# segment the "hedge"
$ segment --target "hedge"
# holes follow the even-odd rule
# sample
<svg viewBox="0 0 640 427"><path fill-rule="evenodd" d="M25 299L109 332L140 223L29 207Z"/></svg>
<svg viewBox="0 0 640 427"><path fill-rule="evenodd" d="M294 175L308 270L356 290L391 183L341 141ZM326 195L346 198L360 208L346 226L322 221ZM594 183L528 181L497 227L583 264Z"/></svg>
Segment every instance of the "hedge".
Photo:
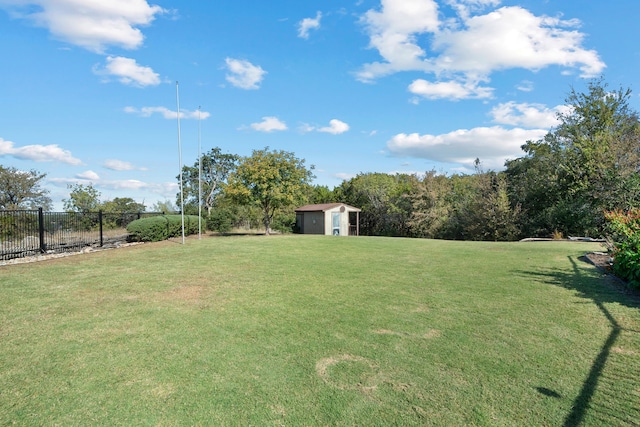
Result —
<svg viewBox="0 0 640 427"><path fill-rule="evenodd" d="M619 277L627 281L630 287L640 289L640 209L635 208L625 212L621 210L606 212L605 217L608 222L608 229L609 233L608 238L614 260L613 265L613 272Z"/></svg>
<svg viewBox="0 0 640 427"><path fill-rule="evenodd" d="M172 237L177 237L182 235L182 215L160 215L151 217L138 219L133 221L127 225L127 230L129 234L129 241L144 242L162 241ZM198 216L194 215L185 215L184 219L185 235L194 234L198 232Z"/></svg>

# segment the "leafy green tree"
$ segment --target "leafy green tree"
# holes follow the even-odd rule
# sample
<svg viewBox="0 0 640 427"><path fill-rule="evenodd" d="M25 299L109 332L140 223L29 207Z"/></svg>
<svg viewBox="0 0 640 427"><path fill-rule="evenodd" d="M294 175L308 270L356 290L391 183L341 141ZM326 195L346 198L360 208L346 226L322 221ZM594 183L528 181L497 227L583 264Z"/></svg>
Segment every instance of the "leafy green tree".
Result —
<svg viewBox="0 0 640 427"><path fill-rule="evenodd" d="M63 199L63 205L66 212L96 212L100 207L100 199L101 193L90 184L85 185L81 184L74 184L67 187L70 191L69 199Z"/></svg>
<svg viewBox="0 0 640 427"><path fill-rule="evenodd" d="M299 159L291 152L271 150L267 147L262 150L254 150L252 156L242 159L236 170L229 175L228 184L225 188L225 193L240 203L253 203L259 206L262 213L262 219L266 235L270 233L271 223L276 212L280 209L293 206L304 201L311 181L314 177L312 172L314 166L306 167L304 159Z"/></svg>
<svg viewBox="0 0 640 427"><path fill-rule="evenodd" d="M512 206L521 206L522 210L519 220L519 228L521 233L526 236L549 236L556 231L566 232L555 219L557 215L553 212L557 209L566 189L562 189L559 177L558 159L550 144L546 141L528 141L522 148L526 155L520 158L506 162L506 169L505 174L508 185L509 198Z"/></svg>
<svg viewBox="0 0 640 427"><path fill-rule="evenodd" d="M216 198L220 193L230 173L234 171L239 160L239 156L232 154L228 154L222 153L220 148L216 147L201 156L202 170L202 177L201 181L203 198L202 203L207 212L207 215L211 215L211 212L215 205ZM200 193L199 172L200 166L200 162L196 161L192 167L184 166L182 171L183 177L183 193L185 205L185 211L189 211L197 214L199 205L198 201ZM178 193L177 197L178 205L180 202L180 194Z"/></svg>
<svg viewBox="0 0 640 427"><path fill-rule="evenodd" d="M403 236L409 236L409 222L412 208L410 195L417 185L417 178L412 175L401 174L393 175L382 173L367 173L362 174L342 183L342 185L334 190L341 200L362 210L360 217L360 233L366 235Z"/></svg>
<svg viewBox="0 0 640 427"><path fill-rule="evenodd" d="M516 240L519 236L518 219L520 212L519 206L512 208L508 197L506 177L502 174L498 174L492 171L488 172L479 171L476 175L469 177L472 188L471 197L465 198L461 204L454 207L459 225L461 229L461 237L466 240L476 240L505 241Z"/></svg>
<svg viewBox="0 0 640 427"><path fill-rule="evenodd" d="M138 213L146 211L146 207L144 204L135 202L132 198L124 197L126 198L115 198L112 200L104 202L99 206L104 212L111 213Z"/></svg>
<svg viewBox="0 0 640 427"><path fill-rule="evenodd" d="M139 218L141 212L144 212L146 208L144 204L135 202L132 198L125 197L127 198L117 198L101 203L98 208L103 211L103 223L106 228L116 228L125 226L129 223Z"/></svg>
<svg viewBox="0 0 640 427"><path fill-rule="evenodd" d="M326 186L316 185L310 187L310 193L308 197L308 204L319 204L340 202L341 201L336 199L336 194Z"/></svg>
<svg viewBox="0 0 640 427"><path fill-rule="evenodd" d="M50 192L42 187L42 181L47 175L34 170L26 171L19 170L14 167L4 167L0 164L0 209L6 210L27 209L36 209L41 207L45 210L51 210L52 201L48 195Z"/></svg>
<svg viewBox="0 0 640 427"><path fill-rule="evenodd" d="M631 90L627 89L609 90L602 78L590 82L586 93L579 93L573 87L566 100L569 110L559 115L560 124L540 141L527 143L523 147L526 153L525 157L507 163L507 175L512 193L512 203L519 202L528 220L525 230L548 233L557 230L565 234L592 235L602 235L605 226L604 211L636 207L640 202L640 122L637 114L629 105Z"/></svg>
<svg viewBox="0 0 640 427"><path fill-rule="evenodd" d="M443 174L439 174L432 170L426 173L424 177L418 182L414 190L410 195L412 205L410 218L408 222L411 235L415 237L438 238L443 238L447 237L446 231L452 214L452 206L449 197L453 190L451 179Z"/></svg>

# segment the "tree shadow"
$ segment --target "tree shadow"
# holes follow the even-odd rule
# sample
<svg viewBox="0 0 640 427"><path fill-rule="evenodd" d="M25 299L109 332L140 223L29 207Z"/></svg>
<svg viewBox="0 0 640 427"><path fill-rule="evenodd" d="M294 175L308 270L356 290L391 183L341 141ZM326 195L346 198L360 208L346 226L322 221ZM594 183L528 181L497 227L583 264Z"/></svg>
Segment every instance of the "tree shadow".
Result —
<svg viewBox="0 0 640 427"><path fill-rule="evenodd" d="M591 301L597 307L607 320L610 327L610 331L599 352L592 363L591 368L584 382L580 392L573 402L571 411L566 417L563 424L564 427L571 427L580 425L583 421L595 391L613 347L622 332L626 331L640 333L640 331L624 329L607 308L606 304L613 303L632 308L640 309L640 294L626 290L615 278L608 275L604 275L595 266L588 270L580 267L579 262L590 263L586 257L569 257L572 267L571 271L556 270L547 272L522 272L527 275L541 278L548 283L575 291L577 296ZM539 392L549 396L546 388L537 387Z"/></svg>

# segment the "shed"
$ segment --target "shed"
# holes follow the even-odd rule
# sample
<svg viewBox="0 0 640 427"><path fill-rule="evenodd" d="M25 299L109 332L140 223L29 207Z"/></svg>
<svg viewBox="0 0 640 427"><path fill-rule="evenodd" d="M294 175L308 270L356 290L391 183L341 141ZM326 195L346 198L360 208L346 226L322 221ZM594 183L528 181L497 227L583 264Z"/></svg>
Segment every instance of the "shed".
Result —
<svg viewBox="0 0 640 427"><path fill-rule="evenodd" d="M359 235L359 214L362 210L343 203L327 203L325 204L316 204L303 206L296 209L296 224L300 233L305 234L340 235L342 236Z"/></svg>

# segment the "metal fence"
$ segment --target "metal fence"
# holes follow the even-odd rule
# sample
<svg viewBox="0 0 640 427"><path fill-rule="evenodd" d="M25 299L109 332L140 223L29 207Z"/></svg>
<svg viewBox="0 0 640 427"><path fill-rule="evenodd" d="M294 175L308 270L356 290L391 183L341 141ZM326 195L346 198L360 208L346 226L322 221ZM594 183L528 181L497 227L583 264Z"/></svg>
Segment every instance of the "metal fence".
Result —
<svg viewBox="0 0 640 427"><path fill-rule="evenodd" d="M86 246L102 247L109 243L126 240L128 236L126 226L134 220L144 217L162 215L162 213L108 213L100 211L79 213L73 212L47 212L39 210L12 210L0 211L0 260L5 260L35 255L45 253L76 251Z"/></svg>

